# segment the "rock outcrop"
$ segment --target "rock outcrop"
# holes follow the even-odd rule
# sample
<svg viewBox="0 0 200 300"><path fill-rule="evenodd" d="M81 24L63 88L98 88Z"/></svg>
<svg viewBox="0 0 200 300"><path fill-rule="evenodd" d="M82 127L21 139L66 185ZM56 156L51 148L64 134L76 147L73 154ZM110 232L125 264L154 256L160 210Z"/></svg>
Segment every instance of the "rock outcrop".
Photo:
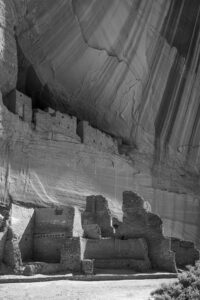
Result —
<svg viewBox="0 0 200 300"><path fill-rule="evenodd" d="M118 217L122 216L122 192L127 189L136 191L149 201L153 211L161 216L166 235L193 241L199 245L200 196L200 105L199 101L200 57L200 4L198 0L133 0L104 0L100 1L76 0L34 0L0 0L0 88L6 107L0 102L0 200L3 206L10 201L38 207L61 204L66 205L72 204L84 208L86 195L99 194L108 199L110 208ZM13 90L16 99L16 88L27 96L32 99L35 113L30 112L28 123L21 110L13 113L6 99ZM75 117L77 121L89 121L98 140L94 145L81 143L80 136L73 130L76 125ZM116 140L119 141L119 154L116 150ZM101 145L106 140L111 146ZM101 142L98 133L102 131Z"/></svg>

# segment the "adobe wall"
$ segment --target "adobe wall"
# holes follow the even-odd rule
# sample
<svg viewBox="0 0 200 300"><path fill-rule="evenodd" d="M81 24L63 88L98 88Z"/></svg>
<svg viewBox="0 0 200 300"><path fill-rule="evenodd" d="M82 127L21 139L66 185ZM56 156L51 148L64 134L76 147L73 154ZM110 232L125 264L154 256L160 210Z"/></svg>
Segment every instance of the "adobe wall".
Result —
<svg viewBox="0 0 200 300"><path fill-rule="evenodd" d="M82 142L85 144L93 147L100 151L107 152L115 154L118 154L118 147L117 140L106 134L97 129L96 129L89 125L90 124L86 121L82 121L78 123L77 130L78 133L81 138Z"/></svg>
<svg viewBox="0 0 200 300"><path fill-rule="evenodd" d="M17 236L20 250L21 252L22 260L25 261L29 260L33 258L33 243L34 223L34 209L30 208L27 208L13 204L12 203L11 216L11 226L14 234Z"/></svg>

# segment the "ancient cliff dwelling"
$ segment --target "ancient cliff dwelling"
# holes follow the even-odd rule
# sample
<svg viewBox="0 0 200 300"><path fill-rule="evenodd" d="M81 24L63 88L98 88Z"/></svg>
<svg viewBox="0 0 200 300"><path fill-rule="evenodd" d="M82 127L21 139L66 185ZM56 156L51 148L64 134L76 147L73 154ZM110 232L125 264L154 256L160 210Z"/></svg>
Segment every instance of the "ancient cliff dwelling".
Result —
<svg viewBox="0 0 200 300"><path fill-rule="evenodd" d="M0 0L0 275L11 274L25 275L67 273L92 275L109 270L124 270L135 273L147 273L153 270L174 273L199 259L200 238L200 0L8 0Z"/></svg>

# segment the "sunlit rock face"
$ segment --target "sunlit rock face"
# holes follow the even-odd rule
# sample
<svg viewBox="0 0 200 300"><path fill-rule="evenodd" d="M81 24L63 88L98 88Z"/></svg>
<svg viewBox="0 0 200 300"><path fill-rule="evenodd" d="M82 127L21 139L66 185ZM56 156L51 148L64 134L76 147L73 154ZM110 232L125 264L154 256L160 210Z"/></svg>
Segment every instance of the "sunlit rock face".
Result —
<svg viewBox="0 0 200 300"><path fill-rule="evenodd" d="M2 182L1 186L17 201L46 205L57 202L71 202L84 206L84 196L91 194L101 194L110 200L110 204L120 215L122 191L131 189L138 192L151 203L153 212L160 214L164 222L166 234L198 242L200 211L199 207L200 193L200 89L199 85L200 79L200 0L71 0L0 0L0 32L1 36L0 53L0 87L4 96L17 85L18 89L32 97L34 107L44 108L49 106L62 112L74 114L80 119L88 120L92 125L116 137L121 137L126 145L122 145L121 151L128 156L112 156L93 152L81 145L73 146L67 142L63 143L45 142L34 134L29 134L29 138L21 137L19 142L9 134L9 139L15 141L11 148L4 146L2 169ZM26 149L25 155L20 151L21 147Z"/></svg>

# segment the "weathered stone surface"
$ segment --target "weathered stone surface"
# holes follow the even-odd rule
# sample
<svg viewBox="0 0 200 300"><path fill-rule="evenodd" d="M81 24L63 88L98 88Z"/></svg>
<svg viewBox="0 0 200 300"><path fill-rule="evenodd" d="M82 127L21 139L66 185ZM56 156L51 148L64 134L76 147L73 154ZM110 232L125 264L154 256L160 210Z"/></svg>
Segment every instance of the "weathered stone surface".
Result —
<svg viewBox="0 0 200 300"><path fill-rule="evenodd" d="M65 233L66 238L67 237L72 237L81 236L83 235L83 231L81 223L81 214L79 210L75 207L69 207L46 208L43 208L35 209L35 220L34 233L36 234L47 233L51 234L53 232L61 233Z"/></svg>
<svg viewBox="0 0 200 300"><path fill-rule="evenodd" d="M0 183L0 201L6 202L9 193L15 201L33 203L37 205L50 205L50 203L73 203L81 206L85 206L85 196L92 194L101 194L109 199L113 211L120 216L121 196L123 189L134 189L151 203L152 211L162 217L166 234L199 243L199 190L199 161L200 157L199 114L199 0L190 1L156 0L143 1L113 0L92 1L82 0L46 0L40 1L0 0L0 33L1 37L0 54L0 89L5 95L18 85L20 89L33 97L34 106L42 109L50 106L56 110L74 112L81 120L86 119L94 126L123 139L125 146L130 146L126 153L130 159L96 152L78 143L63 143L63 136L57 135L60 143L48 139L44 141L39 134L33 133L27 125L4 111L6 127L1 128L0 155L0 169L2 181ZM18 46L18 70L15 34Z"/></svg>
<svg viewBox="0 0 200 300"><path fill-rule="evenodd" d="M100 269L107 269L114 270L112 269L125 270L133 270L133 272L148 272L151 268L150 262L142 259L137 259L125 258L120 258L118 259L96 259L94 262L94 264L95 268Z"/></svg>
<svg viewBox="0 0 200 300"><path fill-rule="evenodd" d="M75 140L76 141L80 141L79 137L76 133L77 125L77 121L75 117L72 117L66 114L62 114L59 112L54 111L53 113L40 110L39 111L38 109L34 111L34 119L35 129L43 138L50 139L57 141L65 141L70 140L70 138Z"/></svg>
<svg viewBox="0 0 200 300"><path fill-rule="evenodd" d="M55 274L63 270L61 264L57 263L58 264L54 263L55 264L40 262L33 262L35 263L30 263L26 265L23 271L23 275L28 276L32 276L36 274L44 274L46 275L51 274Z"/></svg>
<svg viewBox="0 0 200 300"><path fill-rule="evenodd" d="M193 243L185 241L182 241L176 238L172 238L171 241L171 250L175 252L175 257L177 266L180 267L184 267L188 265L194 265L197 260L199 260L200 256L199 250L196 249Z"/></svg>
<svg viewBox="0 0 200 300"><path fill-rule="evenodd" d="M103 196L99 195L97 196L88 196L86 199L86 208L82 215L82 221L83 225L98 224L101 230L102 237L108 237L113 236L114 232L114 228L112 226L112 218L110 210L108 206L108 202L107 201Z"/></svg>
<svg viewBox="0 0 200 300"><path fill-rule="evenodd" d="M94 128L90 126L88 122L84 121L82 121L78 123L77 131L83 143L85 144L93 147L100 151L103 151L109 153L118 154L118 145L117 140L113 139L111 136L107 135L99 130Z"/></svg>
<svg viewBox="0 0 200 300"><path fill-rule="evenodd" d="M69 270L75 272L81 272L81 261L84 259L85 247L86 240L82 238L77 238L68 238L63 246L61 250L61 258L60 262L65 270Z"/></svg>
<svg viewBox="0 0 200 300"><path fill-rule="evenodd" d="M16 24L16 15L14 14L12 1L7 1L1 0L0 3L0 71L1 69L0 76L0 89L3 94L6 94L16 87L17 79L17 70L18 72L17 63L17 50L16 41L14 35L14 27Z"/></svg>
<svg viewBox="0 0 200 300"><path fill-rule="evenodd" d="M22 265L21 253L19 247L19 241L17 237L13 232L11 228L8 229L8 230L4 248L3 255L3 260L5 263L7 265L13 268L16 272L20 270L20 268Z"/></svg>
<svg viewBox="0 0 200 300"><path fill-rule="evenodd" d="M9 110L10 111L18 115L20 119L30 124L31 124L32 120L32 99L16 90L14 90L12 91L4 97L4 103Z"/></svg>
<svg viewBox="0 0 200 300"><path fill-rule="evenodd" d="M82 262L82 272L87 275L90 275L94 273L94 260L88 259L83 259Z"/></svg>
<svg viewBox="0 0 200 300"><path fill-rule="evenodd" d="M100 239L101 237L101 230L98 224L87 224L83 225L84 232L84 236L85 238L96 239Z"/></svg>
<svg viewBox="0 0 200 300"><path fill-rule="evenodd" d="M56 208L44 208L36 209L35 212L34 240L34 260L38 261L51 262L59 262L61 255L61 250L67 238L72 237L78 237L83 235L83 231L81 223L81 215L78 209L73 207L60 207Z"/></svg>
<svg viewBox="0 0 200 300"><path fill-rule="evenodd" d="M98 259L127 258L131 258L140 260L141 259L149 261L148 254L148 248L147 244L145 240L141 238L123 240L111 238L104 238L99 240L87 239L85 248L85 252L84 257L90 259Z"/></svg>
<svg viewBox="0 0 200 300"><path fill-rule="evenodd" d="M34 209L30 208L27 208L13 204L12 204L10 220L10 224L14 233L17 237L22 259L24 261L32 260L33 258L33 248L34 242L33 238L34 230L34 220L35 222L34 215Z"/></svg>
<svg viewBox="0 0 200 300"><path fill-rule="evenodd" d="M124 214L123 217L123 222L118 222L115 218L113 221L114 226L116 229L115 237L119 238L128 239L133 238L144 237L147 242L150 260L154 268L159 269L165 270L171 272L176 272L175 253L171 251L170 244L170 239L164 237L162 227L162 222L158 215L153 214L146 209L145 208L145 202L137 193L127 191L123 193L123 206L122 206Z"/></svg>

